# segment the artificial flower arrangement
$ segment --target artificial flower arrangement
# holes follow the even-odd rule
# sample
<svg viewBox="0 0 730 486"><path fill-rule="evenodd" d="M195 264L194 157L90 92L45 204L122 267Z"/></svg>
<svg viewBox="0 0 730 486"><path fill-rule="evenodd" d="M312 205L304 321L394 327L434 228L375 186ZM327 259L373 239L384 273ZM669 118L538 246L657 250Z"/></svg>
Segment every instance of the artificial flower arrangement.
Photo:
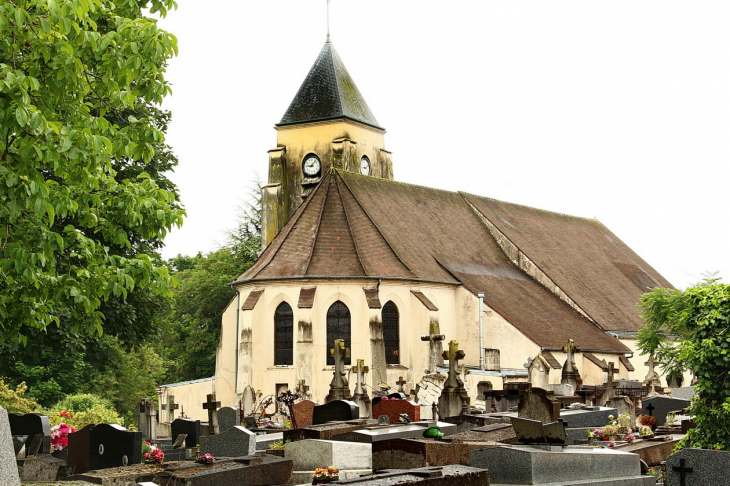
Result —
<svg viewBox="0 0 730 486"><path fill-rule="evenodd" d="M312 484L324 484L339 480L339 471L335 466L325 467L317 468L313 474L313 479Z"/></svg>
<svg viewBox="0 0 730 486"><path fill-rule="evenodd" d="M51 431L51 445L55 451L60 451L68 446L68 434L76 432L76 428L70 427L65 423L61 423L61 424L54 426L50 429Z"/></svg>
<svg viewBox="0 0 730 486"><path fill-rule="evenodd" d="M212 455L208 453L205 454L200 456L196 456L196 462L200 464L211 464L215 462L216 458Z"/></svg>
<svg viewBox="0 0 730 486"><path fill-rule="evenodd" d="M160 449L152 446L150 442L145 442L142 447L142 462L148 464L162 464L164 460L164 452Z"/></svg>
<svg viewBox="0 0 730 486"><path fill-rule="evenodd" d="M589 438L596 438L604 440L608 440L613 437L619 436L625 436L625 440L629 440L628 437L631 436L632 440L636 438L631 435L632 431L631 425L631 418L629 414L623 414L618 417L616 420L613 415L609 415L608 417L611 422L605 426L594 430L593 431L589 430L586 431Z"/></svg>

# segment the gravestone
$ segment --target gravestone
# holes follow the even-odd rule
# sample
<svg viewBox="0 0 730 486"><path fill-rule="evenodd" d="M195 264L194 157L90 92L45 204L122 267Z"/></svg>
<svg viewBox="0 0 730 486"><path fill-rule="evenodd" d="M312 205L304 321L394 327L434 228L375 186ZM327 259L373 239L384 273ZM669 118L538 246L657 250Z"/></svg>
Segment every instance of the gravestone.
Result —
<svg viewBox="0 0 730 486"><path fill-rule="evenodd" d="M648 371L643 382L644 386L648 387L649 391L648 395L649 397L653 396L657 394L656 389L661 387L661 384L659 374L655 370L656 363L651 355L648 360L644 365L648 367Z"/></svg>
<svg viewBox="0 0 730 486"><path fill-rule="evenodd" d="M143 441L143 433L130 431L116 424L98 424L89 432L89 468L92 470L139 464L142 458L141 449Z"/></svg>
<svg viewBox="0 0 730 486"><path fill-rule="evenodd" d="M606 388L601 396L599 404L605 406L606 402L610 399L616 396L616 383L614 377L619 371L615 366L615 362L610 362L608 363Z"/></svg>
<svg viewBox="0 0 730 486"><path fill-rule="evenodd" d="M206 396L206 402L203 403L203 407L208 413L209 434L212 435L219 433L220 429L219 430L218 416L217 412L220 407L221 403L220 401L216 401L216 397L215 393L211 393Z"/></svg>
<svg viewBox="0 0 730 486"><path fill-rule="evenodd" d="M354 420L359 418L359 411L358 407L354 402L346 400L334 400L322 405L314 406L313 411L313 425L324 424L322 423L333 421L347 421Z"/></svg>
<svg viewBox="0 0 730 486"><path fill-rule="evenodd" d="M356 375L356 384L354 393L352 399L352 401L358 405L360 412L360 418L370 418L372 414L372 409L371 400L363 385L365 382L365 374L369 371L368 367L364 365L364 360L358 359L355 366L350 370Z"/></svg>
<svg viewBox="0 0 730 486"><path fill-rule="evenodd" d="M219 428L221 433L235 426L240 426L240 414L238 409L234 407L223 407L218 410L218 420Z"/></svg>
<svg viewBox="0 0 730 486"><path fill-rule="evenodd" d="M533 387L544 388L549 382L549 373L551 369L550 365L540 352L535 358L530 360L528 367L528 378ZM482 397L482 392L478 394Z"/></svg>
<svg viewBox="0 0 730 486"><path fill-rule="evenodd" d="M307 427L313 424L313 410L316 405L316 403L310 400L303 400L292 405L292 413L294 417L297 428Z"/></svg>
<svg viewBox="0 0 730 486"><path fill-rule="evenodd" d="M632 425L636 417L635 408L633 401L629 397L623 396L616 396L609 399L606 403L606 407L611 408L615 408L617 412L617 416L623 415L625 414L630 416L632 420Z"/></svg>
<svg viewBox="0 0 730 486"><path fill-rule="evenodd" d="M678 398L682 399L691 400L695 395L695 391L694 386L689 386L685 387L681 387L677 388L671 390L672 396L674 398Z"/></svg>
<svg viewBox="0 0 730 486"><path fill-rule="evenodd" d="M254 389L250 385L245 387L243 391L241 400L240 405L243 411L243 415L252 415L255 410L256 394Z"/></svg>
<svg viewBox="0 0 730 486"><path fill-rule="evenodd" d="M545 444L558 445L567 445L567 437L564 422L543 423L538 420L525 419L516 417L510 417L511 423L515 433L518 443L525 445Z"/></svg>
<svg viewBox="0 0 730 486"><path fill-rule="evenodd" d="M4 408L0 407L0 484L10 486L20 486L20 481L14 451L11 432L9 423L8 414Z"/></svg>
<svg viewBox="0 0 730 486"><path fill-rule="evenodd" d="M171 423L172 439L175 440L179 434L188 434L185 443L186 447L196 447L196 445L200 443L201 431L200 420L182 419L176 419Z"/></svg>
<svg viewBox="0 0 730 486"><path fill-rule="evenodd" d="M728 471L730 467L730 451L723 451L685 448L676 453L666 457L667 486L704 486L728 484Z"/></svg>
<svg viewBox="0 0 730 486"><path fill-rule="evenodd" d="M558 401L554 399L552 393L540 388L531 388L525 392L519 403L518 410L518 416L522 418L539 421L543 423L548 423L555 422L560 416L560 405Z"/></svg>
<svg viewBox="0 0 730 486"><path fill-rule="evenodd" d="M407 414L409 419L413 422L421 420L420 413L420 406L409 400L380 400L373 408L373 417L379 417L383 415L388 416L391 424L399 421L400 414Z"/></svg>
<svg viewBox="0 0 730 486"><path fill-rule="evenodd" d="M317 468L326 465L334 465L340 470L340 481L364 474L370 474L372 470L372 456L370 444L325 440L309 440L292 442L285 445L285 458L291 460L293 464L294 483L299 484L311 481L313 473Z"/></svg>
<svg viewBox="0 0 730 486"><path fill-rule="evenodd" d="M237 457L254 455L256 451L256 435L242 426L234 426L216 435L210 436L202 436L200 439L200 455L208 453L214 456L219 457Z"/></svg>
<svg viewBox="0 0 730 486"><path fill-rule="evenodd" d="M438 401L438 410L439 416L443 418L455 416L464 413L468 413L470 400L463 383L458 374L458 361L464 358L465 354L463 350L458 349L458 343L452 339L449 344L449 350L443 352L443 358L449 360L449 373Z"/></svg>
<svg viewBox="0 0 730 486"><path fill-rule="evenodd" d="M429 362L428 367L425 371L426 375L436 374L436 368L443 364L442 351L442 342L445 338L444 334L440 334L439 323L437 322L431 322L429 326L429 335L421 335L421 340L429 343Z"/></svg>
<svg viewBox="0 0 730 486"><path fill-rule="evenodd" d="M67 465L75 467L75 473L80 474L89 471L90 445L90 432L97 424L90 424L74 433L70 433L68 437L68 449Z"/></svg>
<svg viewBox="0 0 730 486"><path fill-rule="evenodd" d="M575 362L575 352L579 351L573 339L569 339L567 344L562 350L567 354L566 360L563 366L561 376L561 383L569 384L573 386L575 390L579 390L582 384L582 380L578 369Z"/></svg>
<svg viewBox="0 0 730 486"><path fill-rule="evenodd" d="M345 359L350 357L350 349L345 347L345 340L339 339L334 341L334 348L329 349L329 356L334 358L334 367L333 378L330 384L328 395L325 398L325 403L335 400L347 400L351 399L348 381L345 377Z"/></svg>
<svg viewBox="0 0 730 486"><path fill-rule="evenodd" d="M675 398L665 395L657 395L643 400L642 415L651 415L655 417L657 421L657 427L666 424L666 417L668 413L682 410L690 405L690 400Z"/></svg>
<svg viewBox="0 0 730 486"><path fill-rule="evenodd" d="M166 404L161 405L161 410L166 411L167 415L167 421L172 422L175 418L175 411L179 409L179 404L175 403L174 395L168 395Z"/></svg>
<svg viewBox="0 0 730 486"><path fill-rule="evenodd" d="M137 411L138 431L142 432L144 440L149 441L156 441L156 406L154 401L148 398L144 398L138 401Z"/></svg>
<svg viewBox="0 0 730 486"><path fill-rule="evenodd" d="M10 429L12 435L28 435L27 444L31 443L37 434L41 434L43 438L41 447L38 453L45 454L51 454L50 425L48 417L44 415L35 413L23 414L9 413L8 417ZM28 451L28 446L26 446L26 452L33 454L37 451Z"/></svg>

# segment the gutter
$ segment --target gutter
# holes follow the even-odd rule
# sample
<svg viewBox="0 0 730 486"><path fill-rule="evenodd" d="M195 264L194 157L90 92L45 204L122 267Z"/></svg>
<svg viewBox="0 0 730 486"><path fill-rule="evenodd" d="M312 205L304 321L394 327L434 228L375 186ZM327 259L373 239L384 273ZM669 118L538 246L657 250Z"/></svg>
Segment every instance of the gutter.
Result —
<svg viewBox="0 0 730 486"><path fill-rule="evenodd" d="M238 387L239 363L239 358L238 341L240 320L240 291L236 288L235 288L233 283L229 283L230 289L235 291L237 296L236 313L236 334L234 338L235 352L235 368L234 391L234 398L237 393Z"/></svg>

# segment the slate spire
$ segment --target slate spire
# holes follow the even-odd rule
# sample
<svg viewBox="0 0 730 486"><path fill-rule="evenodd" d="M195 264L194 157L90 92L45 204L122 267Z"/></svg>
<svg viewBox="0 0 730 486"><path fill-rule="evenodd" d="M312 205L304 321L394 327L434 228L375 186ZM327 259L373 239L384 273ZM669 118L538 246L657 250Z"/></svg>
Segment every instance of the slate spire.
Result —
<svg viewBox="0 0 730 486"><path fill-rule="evenodd" d="M318 57L278 126L340 118L347 118L377 128L381 128L366 103L329 39L328 39Z"/></svg>

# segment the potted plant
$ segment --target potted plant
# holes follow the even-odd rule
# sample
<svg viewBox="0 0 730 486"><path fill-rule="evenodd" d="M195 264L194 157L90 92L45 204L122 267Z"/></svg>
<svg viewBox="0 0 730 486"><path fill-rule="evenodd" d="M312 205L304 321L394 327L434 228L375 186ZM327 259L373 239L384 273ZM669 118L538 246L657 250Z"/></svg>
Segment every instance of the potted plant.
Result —
<svg viewBox="0 0 730 486"><path fill-rule="evenodd" d="M313 474L312 485L321 484L326 484L340 480L339 479L339 471L336 467L332 466L317 468Z"/></svg>

